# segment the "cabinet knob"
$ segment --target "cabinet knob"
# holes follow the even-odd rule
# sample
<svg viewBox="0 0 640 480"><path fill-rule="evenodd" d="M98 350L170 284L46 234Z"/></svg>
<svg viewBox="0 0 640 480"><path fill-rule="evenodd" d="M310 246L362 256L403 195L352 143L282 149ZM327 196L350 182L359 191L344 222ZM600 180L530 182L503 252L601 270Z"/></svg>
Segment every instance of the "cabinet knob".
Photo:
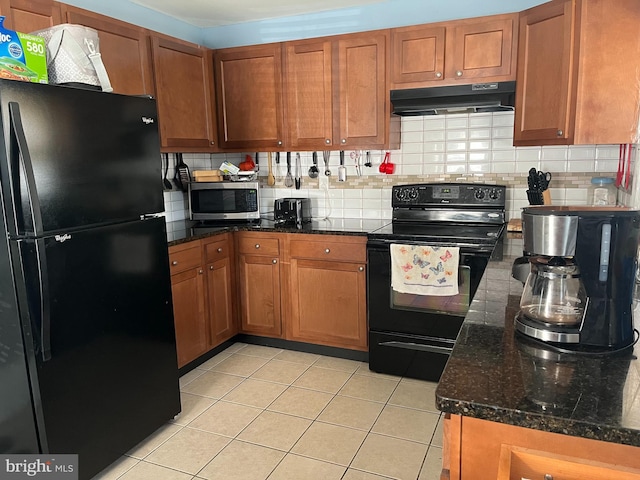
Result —
<svg viewBox="0 0 640 480"><path fill-rule="evenodd" d="M210 143L211 145L215 145L215 141L211 141Z"/></svg>
<svg viewBox="0 0 640 480"><path fill-rule="evenodd" d="M255 248L258 249L260 248L260 244L255 244Z"/></svg>
<svg viewBox="0 0 640 480"><path fill-rule="evenodd" d="M442 76L442 72L439 72L439 71L435 73L435 77L437 78L441 78Z"/></svg>
<svg viewBox="0 0 640 480"><path fill-rule="evenodd" d="M341 139L341 143L344 144L346 144L346 139L342 138L344 139Z"/></svg>
<svg viewBox="0 0 640 480"><path fill-rule="evenodd" d="M178 261L175 260L170 263L175 266L176 265L178 265Z"/></svg>
<svg viewBox="0 0 640 480"><path fill-rule="evenodd" d="M331 142L331 140L329 139L325 139L325 144L329 145Z"/></svg>
<svg viewBox="0 0 640 480"><path fill-rule="evenodd" d="M277 259L273 259L272 262L272 264L277 264Z"/></svg>
<svg viewBox="0 0 640 480"><path fill-rule="evenodd" d="M217 250L218 253L221 253L223 250L220 246Z"/></svg>
<svg viewBox="0 0 640 480"><path fill-rule="evenodd" d="M457 70L459 71L456 71L456 76L458 77L462 77L463 73L461 70Z"/></svg>
<svg viewBox="0 0 640 480"><path fill-rule="evenodd" d="M328 248L326 248L325 251L326 254L329 254L330 253L330 249Z"/></svg>
<svg viewBox="0 0 640 480"><path fill-rule="evenodd" d="M209 268L210 270L214 270L214 269L213 265L210 265Z"/></svg>
<svg viewBox="0 0 640 480"><path fill-rule="evenodd" d="M360 272L364 271L364 267L362 266L361 265L358 269Z"/></svg>
<svg viewBox="0 0 640 480"><path fill-rule="evenodd" d="M203 269L199 269L198 273L201 274L203 274Z"/></svg>
<svg viewBox="0 0 640 480"><path fill-rule="evenodd" d="M282 144L282 141L278 141L277 144L279 146L283 145Z"/></svg>
<svg viewBox="0 0 640 480"><path fill-rule="evenodd" d="M545 480L553 480L553 476L550 474L545 474L544 479Z"/></svg>
<svg viewBox="0 0 640 480"><path fill-rule="evenodd" d="M557 129L557 136L559 137L563 136L563 132L564 134L563 130L559 129L558 131Z"/></svg>

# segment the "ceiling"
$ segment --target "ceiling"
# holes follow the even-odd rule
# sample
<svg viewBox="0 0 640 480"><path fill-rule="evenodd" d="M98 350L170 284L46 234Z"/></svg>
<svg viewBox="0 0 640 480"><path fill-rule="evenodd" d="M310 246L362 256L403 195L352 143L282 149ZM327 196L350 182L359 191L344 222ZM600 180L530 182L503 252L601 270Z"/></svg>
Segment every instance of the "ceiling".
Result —
<svg viewBox="0 0 640 480"><path fill-rule="evenodd" d="M387 0L184 0L177 2L173 0L131 0L132 2L175 18L198 27L205 28L270 19L295 15L300 15L344 8L380 3Z"/></svg>

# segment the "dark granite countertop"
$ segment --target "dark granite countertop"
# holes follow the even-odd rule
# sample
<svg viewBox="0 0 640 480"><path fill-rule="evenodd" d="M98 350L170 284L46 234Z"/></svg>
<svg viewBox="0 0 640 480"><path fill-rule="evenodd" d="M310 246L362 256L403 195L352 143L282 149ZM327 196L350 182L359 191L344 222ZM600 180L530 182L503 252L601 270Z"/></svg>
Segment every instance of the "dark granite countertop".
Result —
<svg viewBox="0 0 640 480"><path fill-rule="evenodd" d="M369 233L381 228L390 222L390 220L360 219L350 219L326 219L314 220L299 227L292 225L277 225L273 220L263 219L258 223L254 224L211 225L204 227L198 227L196 221L185 220L167 223L168 239L168 245L172 246L229 231L268 231L288 233L300 233L365 236Z"/></svg>
<svg viewBox="0 0 640 480"><path fill-rule="evenodd" d="M635 446L640 446L640 363L635 355L629 354L594 357L557 353L514 332L513 320L518 311L522 284L510 276L513 257L506 257L501 261L491 261L473 301L436 391L436 404L441 411L539 430Z"/></svg>

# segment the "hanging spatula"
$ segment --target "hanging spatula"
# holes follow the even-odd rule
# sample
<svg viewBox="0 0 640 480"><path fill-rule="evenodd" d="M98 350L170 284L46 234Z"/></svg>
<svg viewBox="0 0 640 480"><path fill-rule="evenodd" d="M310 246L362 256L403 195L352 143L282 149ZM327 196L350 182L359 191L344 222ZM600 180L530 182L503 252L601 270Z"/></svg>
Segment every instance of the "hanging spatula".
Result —
<svg viewBox="0 0 640 480"><path fill-rule="evenodd" d="M174 179L175 182L182 191L188 191L188 185L191 180L189 171L189 167L184 163L182 153L175 153L177 159L176 168Z"/></svg>

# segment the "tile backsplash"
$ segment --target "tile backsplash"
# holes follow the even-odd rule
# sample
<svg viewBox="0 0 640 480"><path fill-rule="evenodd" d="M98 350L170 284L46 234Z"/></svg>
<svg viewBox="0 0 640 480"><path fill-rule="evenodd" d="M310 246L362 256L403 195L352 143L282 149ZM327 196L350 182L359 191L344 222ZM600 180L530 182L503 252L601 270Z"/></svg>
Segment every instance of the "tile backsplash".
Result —
<svg viewBox="0 0 640 480"><path fill-rule="evenodd" d="M259 177L261 184L261 212L267 216L273 211L273 200L282 197L307 197L312 199L312 213L314 217L378 219L391 219L390 189L395 184L453 181L503 184L507 186L507 218L519 217L521 208L528 205L526 195L528 170L533 167L552 174L550 189L553 204L587 205L587 194L591 178L595 176L614 176L618 167L619 145L595 145L528 147L513 147L513 112L491 113L459 114L402 118L401 148L391 152L391 161L397 165L393 175L382 174L377 171L385 151L371 151L372 167L361 167L362 175L358 178L351 150L346 150L347 182L338 182L339 151L331 151L330 164L331 176L325 176L322 152L318 152L320 176L313 180L307 175L312 162L312 152L301 152L303 178L301 190L285 187L286 155L282 153L279 167L273 161L276 185L272 187L266 185L267 171L267 153L260 153ZM226 154L184 154L184 158L191 170L216 169L225 159L237 165L244 157L245 153ZM165 191L165 205L167 221L188 218L188 204L185 195L174 187L173 191ZM621 192L620 198L623 203L630 204L633 195ZM173 155L170 155L169 179L173 177ZM637 144L634 149L632 172L635 167L638 151ZM362 166L365 160L364 155L359 159ZM291 157L294 164L295 152Z"/></svg>

